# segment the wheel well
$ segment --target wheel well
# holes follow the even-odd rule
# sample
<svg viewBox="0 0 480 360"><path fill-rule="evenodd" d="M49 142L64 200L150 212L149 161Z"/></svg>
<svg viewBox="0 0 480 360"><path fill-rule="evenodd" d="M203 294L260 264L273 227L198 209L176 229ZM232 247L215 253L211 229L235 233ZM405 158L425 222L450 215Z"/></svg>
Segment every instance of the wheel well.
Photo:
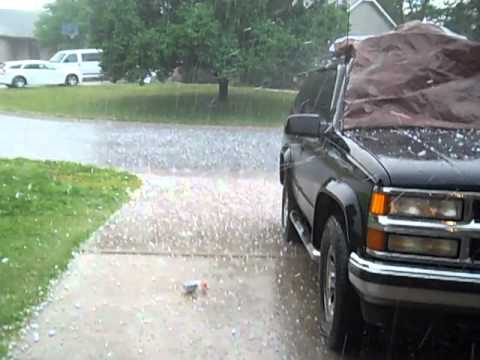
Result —
<svg viewBox="0 0 480 360"><path fill-rule="evenodd" d="M68 74L66 77L67 80L70 76L74 76L78 81L79 79L78 75L71 73L72 74Z"/></svg>
<svg viewBox="0 0 480 360"><path fill-rule="evenodd" d="M314 219L314 223L313 244L316 249L320 249L321 244L321 240L323 232L324 226L330 216L335 216L340 223L345 232L345 215L342 208L336 200L330 196L324 193L323 193L318 196L317 201L315 207Z"/></svg>
<svg viewBox="0 0 480 360"><path fill-rule="evenodd" d="M25 77L21 75L18 75L14 77L12 81L13 81L18 78L20 78L24 80L26 84L27 82L27 81Z"/></svg>

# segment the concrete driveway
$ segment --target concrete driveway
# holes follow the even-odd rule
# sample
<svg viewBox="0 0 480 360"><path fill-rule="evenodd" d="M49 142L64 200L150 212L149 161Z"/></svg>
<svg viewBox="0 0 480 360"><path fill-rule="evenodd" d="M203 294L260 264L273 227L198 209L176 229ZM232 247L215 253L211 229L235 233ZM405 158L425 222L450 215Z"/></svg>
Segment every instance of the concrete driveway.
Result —
<svg viewBox="0 0 480 360"><path fill-rule="evenodd" d="M84 248L68 272L52 293L49 303L32 321L14 355L20 359L64 359L66 353L70 359L254 359L261 357L267 359L336 359L334 355L326 353L319 337L317 285L315 279L316 272L301 248L284 246L281 241L278 217L280 191L277 184L264 178L212 177L143 176L145 186L133 201L122 209ZM195 298L183 295L182 282L198 279L208 281L209 291ZM251 193L263 190L253 201Z"/></svg>

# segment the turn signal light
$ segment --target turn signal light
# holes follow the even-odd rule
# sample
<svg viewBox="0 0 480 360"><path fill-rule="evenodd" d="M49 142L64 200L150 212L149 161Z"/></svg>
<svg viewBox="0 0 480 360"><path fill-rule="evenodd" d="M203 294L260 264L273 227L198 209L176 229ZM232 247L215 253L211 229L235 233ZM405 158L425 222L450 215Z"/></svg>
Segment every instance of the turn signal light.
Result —
<svg viewBox="0 0 480 360"><path fill-rule="evenodd" d="M378 251L385 251L386 247L386 236L384 232L376 229L369 228L368 230L367 237L367 248L371 250Z"/></svg>
<svg viewBox="0 0 480 360"><path fill-rule="evenodd" d="M388 195L384 193L374 192L371 199L370 209L370 213L374 215L386 215L388 212L389 204L389 200Z"/></svg>

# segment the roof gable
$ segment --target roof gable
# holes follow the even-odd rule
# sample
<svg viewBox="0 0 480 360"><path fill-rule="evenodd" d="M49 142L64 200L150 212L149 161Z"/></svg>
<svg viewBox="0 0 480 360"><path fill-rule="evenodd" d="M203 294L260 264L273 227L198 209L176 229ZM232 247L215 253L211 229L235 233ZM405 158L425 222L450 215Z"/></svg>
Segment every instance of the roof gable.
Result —
<svg viewBox="0 0 480 360"><path fill-rule="evenodd" d="M382 16L384 16L388 23L389 22L393 27L397 27L397 24L393 19L386 11L378 2L377 0L356 0L358 1L354 1L348 10L350 12L357 8L360 4L365 3L369 3L376 7Z"/></svg>

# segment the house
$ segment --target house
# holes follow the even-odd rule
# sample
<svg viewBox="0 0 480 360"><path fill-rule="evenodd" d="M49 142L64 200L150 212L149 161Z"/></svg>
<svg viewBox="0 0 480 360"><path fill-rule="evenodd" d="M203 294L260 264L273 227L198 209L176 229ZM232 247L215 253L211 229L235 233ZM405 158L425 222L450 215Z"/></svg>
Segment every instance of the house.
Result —
<svg viewBox="0 0 480 360"><path fill-rule="evenodd" d="M41 48L34 36L35 23L38 19L40 12L24 11L5 9L0 9L0 62L6 61L28 59L47 59L51 53L47 50Z"/></svg>
<svg viewBox="0 0 480 360"><path fill-rule="evenodd" d="M393 30L398 26L392 18L378 2L377 0L328 0L328 4L335 4L338 6L347 6L350 18L350 35L355 36L364 36L381 34ZM308 8L314 4L317 0L303 0L303 5ZM294 0L292 4L296 4L300 0Z"/></svg>
<svg viewBox="0 0 480 360"><path fill-rule="evenodd" d="M357 36L364 36L381 34L393 30L398 26L392 18L376 0L354 0L348 10L350 18L350 35Z"/></svg>

